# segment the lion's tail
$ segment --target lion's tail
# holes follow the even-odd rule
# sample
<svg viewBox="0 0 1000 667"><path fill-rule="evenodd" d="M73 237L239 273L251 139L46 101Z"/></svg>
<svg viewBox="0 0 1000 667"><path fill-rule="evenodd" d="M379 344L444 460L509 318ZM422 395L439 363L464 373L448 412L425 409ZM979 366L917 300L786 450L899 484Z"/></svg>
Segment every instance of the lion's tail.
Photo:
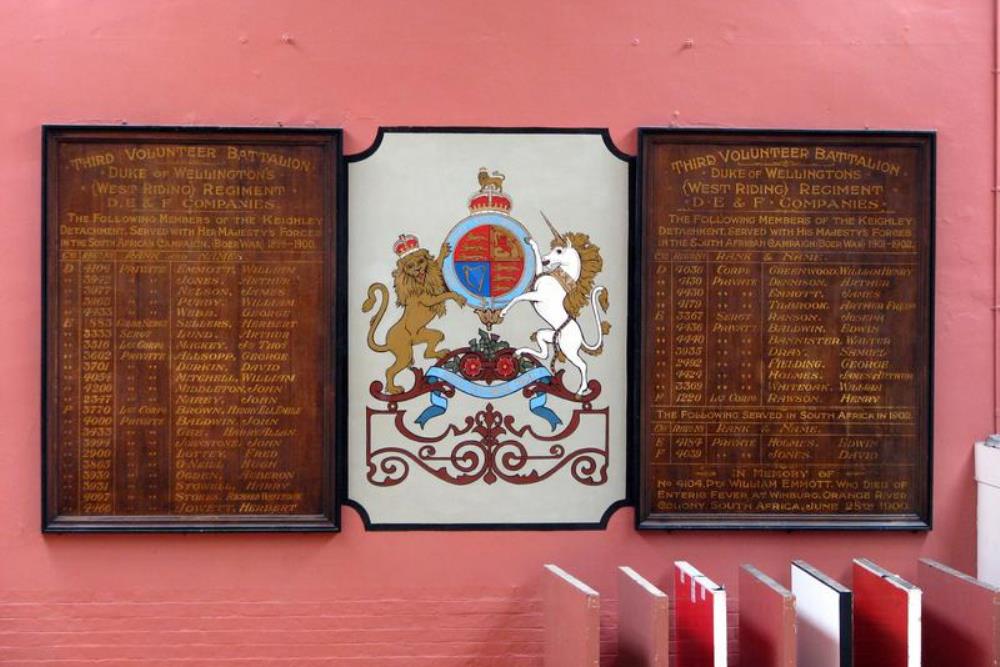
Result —
<svg viewBox="0 0 1000 667"><path fill-rule="evenodd" d="M610 332L611 326L609 322L601 319L601 313L606 312L609 306L609 302L606 287L598 285L593 288L590 296L591 303L598 329L598 336L596 341L593 345L588 344L586 340L582 341L582 351L594 356L601 354L603 350L603 338Z"/></svg>
<svg viewBox="0 0 1000 667"><path fill-rule="evenodd" d="M367 339L368 345L373 351L380 352L384 352L389 351L389 346L382 344L378 344L375 339L375 333L377 328L380 324L388 306L389 296L388 288L383 283L374 283L369 286L367 298L362 305L362 312L367 313L374 307L376 300L376 295L381 294L381 304L375 315L371 319Z"/></svg>

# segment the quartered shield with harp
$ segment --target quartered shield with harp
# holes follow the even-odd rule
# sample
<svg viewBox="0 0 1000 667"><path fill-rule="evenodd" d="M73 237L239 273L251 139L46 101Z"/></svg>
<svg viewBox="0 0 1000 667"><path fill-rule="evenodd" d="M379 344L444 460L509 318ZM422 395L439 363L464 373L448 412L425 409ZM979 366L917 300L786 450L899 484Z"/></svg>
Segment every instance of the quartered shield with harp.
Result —
<svg viewBox="0 0 1000 667"><path fill-rule="evenodd" d="M452 249L443 266L444 279L449 289L465 297L468 306L473 308L487 329L500 321L499 311L515 297L527 291L535 274L535 257L525 240L529 235L524 226L510 215L512 200L503 190L504 176L498 172L490 173L483 167L479 172L480 190L471 196L468 203L470 215L458 222L448 235L446 241Z"/></svg>

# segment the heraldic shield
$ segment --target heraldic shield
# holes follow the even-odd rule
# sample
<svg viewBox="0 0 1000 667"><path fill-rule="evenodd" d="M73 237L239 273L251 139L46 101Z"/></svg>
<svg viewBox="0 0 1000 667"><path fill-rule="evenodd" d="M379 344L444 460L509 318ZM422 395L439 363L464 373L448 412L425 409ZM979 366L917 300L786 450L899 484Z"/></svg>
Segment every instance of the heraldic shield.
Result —
<svg viewBox="0 0 1000 667"><path fill-rule="evenodd" d="M610 306L609 290L602 281L603 251L587 232L574 230L536 210L534 228L545 231L537 239L515 215L514 200L506 186L519 182L516 174L484 167L467 171L471 195L454 202L455 215L436 241L404 227L383 252L395 260L387 279L368 284L359 312L368 317L365 348L379 374L369 380L364 418L364 482L371 487L389 489L414 484L425 490L432 483L451 487L504 486L521 489L555 479L582 487L599 487L608 483L611 458L610 406L603 400L602 380L590 368L591 361L601 355L613 328L607 316Z"/></svg>

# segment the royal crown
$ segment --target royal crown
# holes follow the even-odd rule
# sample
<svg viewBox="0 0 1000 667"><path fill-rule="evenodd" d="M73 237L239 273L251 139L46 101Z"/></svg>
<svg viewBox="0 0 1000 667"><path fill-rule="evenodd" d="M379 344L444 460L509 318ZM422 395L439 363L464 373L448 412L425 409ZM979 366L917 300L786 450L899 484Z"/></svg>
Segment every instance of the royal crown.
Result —
<svg viewBox="0 0 1000 667"><path fill-rule="evenodd" d="M480 167L478 174L479 190L470 197L468 206L471 214L488 211L507 213L511 210L512 204L511 198L503 192L504 174L497 171L490 172L486 167Z"/></svg>
<svg viewBox="0 0 1000 667"><path fill-rule="evenodd" d="M418 249L419 247L419 240L414 234L400 234L398 238L393 245L393 250L397 256L402 257Z"/></svg>

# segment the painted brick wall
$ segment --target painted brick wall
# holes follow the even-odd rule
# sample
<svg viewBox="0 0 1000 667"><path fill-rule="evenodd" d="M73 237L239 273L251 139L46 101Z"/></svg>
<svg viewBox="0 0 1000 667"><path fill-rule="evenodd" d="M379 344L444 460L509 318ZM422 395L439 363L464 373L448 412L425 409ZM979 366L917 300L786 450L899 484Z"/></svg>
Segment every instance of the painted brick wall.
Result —
<svg viewBox="0 0 1000 667"><path fill-rule="evenodd" d="M144 664L237 665L377 664L382 665L540 665L543 639L541 599L519 590L450 591L450 595L410 593L379 599L319 597L310 602L280 600L239 591L205 591L201 596L133 594L118 597L94 596L88 598L13 596L0 601L0 664L60 665L69 667L99 663L113 667ZM614 665L617 655L617 600L601 596L601 665ZM739 667L736 600L730 596L728 612L730 666Z"/></svg>
<svg viewBox="0 0 1000 667"><path fill-rule="evenodd" d="M935 558L965 571L975 571L972 446L993 424L993 9L991 0L843 0L836 2L772 0L662 0L488 3L471 1L237 0L0 0L0 396L0 662L7 664L217 664L258 657L272 664L306 664L337 655L381 665L397 654L399 664L509 664L540 653L536 588L542 563L556 562L607 595L615 589L616 566L628 564L661 587L673 560L688 560L734 592L739 564L749 561L785 583L789 559L800 558L845 579L852 557L866 556L912 580L918 556ZM605 532L365 533L354 511L344 510L344 532L335 536L214 535L44 536L40 533L40 124L45 123L343 126L347 153L365 150L379 125L606 126L621 149L634 153L637 125L821 128L931 128L939 131L935 362L934 530L929 533L635 533L631 509L616 513ZM602 638L607 658L614 652L611 623Z"/></svg>
<svg viewBox="0 0 1000 667"><path fill-rule="evenodd" d="M86 596L9 596L0 601L0 663L16 665L139 665L148 664L221 665L293 665L328 664L409 665L521 665L540 664L542 634L540 601L517 590L401 591L399 597L345 597L317 595L311 600L284 600L277 596L255 595L242 591L206 591L198 595L168 591L153 594L141 592Z"/></svg>

